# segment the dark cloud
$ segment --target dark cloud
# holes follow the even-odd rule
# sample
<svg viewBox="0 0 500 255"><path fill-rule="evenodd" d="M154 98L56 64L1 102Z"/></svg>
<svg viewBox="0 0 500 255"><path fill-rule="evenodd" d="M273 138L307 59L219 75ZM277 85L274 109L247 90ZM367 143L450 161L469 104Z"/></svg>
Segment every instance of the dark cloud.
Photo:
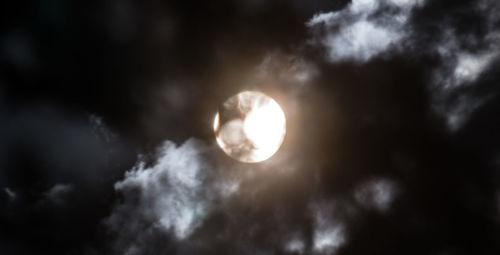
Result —
<svg viewBox="0 0 500 255"><path fill-rule="evenodd" d="M72 190L73 189L72 185L68 184L55 184L51 189L46 192L46 197L47 201L48 201L55 204L63 204Z"/></svg>
<svg viewBox="0 0 500 255"><path fill-rule="evenodd" d="M1 130L2 142L2 153L0 157L2 173L1 184L3 190L1 208L2 234L6 247L15 254L20 253L49 252L54 248L66 250L81 249L88 242L94 241L90 234L100 227L100 219L108 214L108 209L115 198L112 188L114 180L120 176L124 167L134 160L135 154L123 141L119 142L110 138L110 131L101 123L96 122L95 117L82 113L69 113L56 107L38 103L36 107L9 108L8 114L2 115L3 125ZM28 247L24 243L31 243ZM81 231L72 231L76 228Z"/></svg>
<svg viewBox="0 0 500 255"><path fill-rule="evenodd" d="M226 0L213 2L191 1L55 1L3 2L0 7L0 219L0 254L369 254L496 254L500 252L499 167L498 102L500 5L494 0L468 1L355 0L351 1L292 1ZM277 99L287 115L287 136L281 149L270 160L257 164L242 164L226 156L215 144L211 126L218 104L239 91L260 90Z"/></svg>

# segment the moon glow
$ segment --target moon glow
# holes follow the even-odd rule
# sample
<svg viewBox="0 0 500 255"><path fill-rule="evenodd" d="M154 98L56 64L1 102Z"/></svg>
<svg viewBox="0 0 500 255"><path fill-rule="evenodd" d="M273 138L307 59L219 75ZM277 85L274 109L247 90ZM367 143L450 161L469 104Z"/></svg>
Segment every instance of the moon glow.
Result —
<svg viewBox="0 0 500 255"><path fill-rule="evenodd" d="M274 155L280 147L284 139L286 132L286 119L283 111L277 102L270 97L260 92L252 91L245 91L231 97L224 102L215 116L213 127L217 143L226 154L235 159L247 163L254 163L263 161Z"/></svg>

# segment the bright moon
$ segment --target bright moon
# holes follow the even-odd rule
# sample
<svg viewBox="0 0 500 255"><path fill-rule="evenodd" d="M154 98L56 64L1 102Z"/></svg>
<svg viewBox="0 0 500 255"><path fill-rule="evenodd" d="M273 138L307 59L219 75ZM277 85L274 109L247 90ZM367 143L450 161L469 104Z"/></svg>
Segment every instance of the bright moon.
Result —
<svg viewBox="0 0 500 255"><path fill-rule="evenodd" d="M216 138L218 144L226 154L237 160L248 163L252 163L264 161L274 155L280 147L284 139L286 131L286 121L284 113L278 103L270 97L262 93L253 91L244 91L230 98L224 102L220 110L215 117L213 126Z"/></svg>

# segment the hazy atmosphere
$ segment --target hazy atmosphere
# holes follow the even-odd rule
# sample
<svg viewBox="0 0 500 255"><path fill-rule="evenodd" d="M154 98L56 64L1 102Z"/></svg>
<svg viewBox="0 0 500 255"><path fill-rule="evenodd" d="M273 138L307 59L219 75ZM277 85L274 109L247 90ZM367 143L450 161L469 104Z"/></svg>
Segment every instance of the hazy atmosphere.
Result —
<svg viewBox="0 0 500 255"><path fill-rule="evenodd" d="M500 254L500 2L496 0L275 0L161 1L103 0L95 1L32 0L1 2L0 6L0 255L48 254L89 255L225 255L364 255L368 254L427 255ZM241 110L242 104L228 99L248 90L273 105L260 111L228 112L229 106ZM244 119L233 121L237 113Z"/></svg>

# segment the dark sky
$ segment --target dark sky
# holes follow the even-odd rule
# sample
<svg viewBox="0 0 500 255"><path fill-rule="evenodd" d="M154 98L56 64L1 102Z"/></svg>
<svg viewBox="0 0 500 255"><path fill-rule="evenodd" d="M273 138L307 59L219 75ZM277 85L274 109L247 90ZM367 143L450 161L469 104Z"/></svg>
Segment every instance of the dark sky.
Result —
<svg viewBox="0 0 500 255"><path fill-rule="evenodd" d="M317 1L295 0L143 1L121 0L82 1L42 0L38 1L5 1L0 4L0 254L65 254L76 255L117 254L136 255L149 254L237 254L246 255L289 254L412 254L425 255L500 254L500 3L496 0L389 0ZM277 154L263 163L245 164L229 158L217 147L212 130L213 117L222 101L243 90L260 90L276 99L287 115L287 137Z"/></svg>

